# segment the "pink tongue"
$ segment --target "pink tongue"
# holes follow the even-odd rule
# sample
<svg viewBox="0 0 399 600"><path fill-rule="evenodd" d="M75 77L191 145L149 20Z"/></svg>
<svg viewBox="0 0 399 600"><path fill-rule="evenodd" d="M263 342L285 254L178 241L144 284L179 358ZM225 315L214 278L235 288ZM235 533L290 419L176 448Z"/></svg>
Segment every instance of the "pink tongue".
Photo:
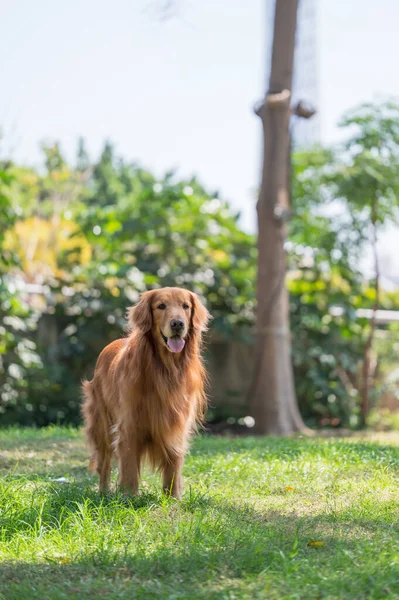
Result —
<svg viewBox="0 0 399 600"><path fill-rule="evenodd" d="M168 346L171 351L177 353L181 351L184 347L185 343L184 339L180 338L168 338L167 343Z"/></svg>

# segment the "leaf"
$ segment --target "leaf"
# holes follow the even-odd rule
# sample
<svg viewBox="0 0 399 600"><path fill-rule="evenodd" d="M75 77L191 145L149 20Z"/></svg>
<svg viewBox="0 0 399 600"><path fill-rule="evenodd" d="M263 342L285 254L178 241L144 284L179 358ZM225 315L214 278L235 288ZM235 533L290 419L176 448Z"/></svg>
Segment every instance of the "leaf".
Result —
<svg viewBox="0 0 399 600"><path fill-rule="evenodd" d="M307 546L312 547L320 547L324 546L324 542L322 541L309 541L307 544Z"/></svg>

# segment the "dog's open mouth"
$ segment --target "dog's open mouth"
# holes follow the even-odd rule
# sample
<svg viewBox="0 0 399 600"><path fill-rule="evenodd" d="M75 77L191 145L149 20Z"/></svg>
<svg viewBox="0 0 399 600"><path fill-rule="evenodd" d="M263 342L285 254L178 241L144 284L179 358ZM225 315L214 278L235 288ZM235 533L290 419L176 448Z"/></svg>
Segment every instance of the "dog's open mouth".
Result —
<svg viewBox="0 0 399 600"><path fill-rule="evenodd" d="M182 351L185 345L185 340L179 336L167 337L161 332L161 334L164 341L168 348L171 352L178 353Z"/></svg>

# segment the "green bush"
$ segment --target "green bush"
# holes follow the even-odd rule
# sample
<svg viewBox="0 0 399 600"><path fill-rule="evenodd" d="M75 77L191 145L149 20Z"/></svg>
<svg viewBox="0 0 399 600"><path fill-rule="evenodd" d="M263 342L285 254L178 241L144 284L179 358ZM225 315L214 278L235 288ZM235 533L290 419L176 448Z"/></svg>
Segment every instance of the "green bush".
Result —
<svg viewBox="0 0 399 600"><path fill-rule="evenodd" d="M196 179L181 180L172 172L158 180L149 172L116 156L112 146L107 143L99 160L92 165L81 141L75 166L67 164L57 144L44 147L44 169L38 170L10 164L0 170L0 350L1 422L43 425L56 422L79 423L80 379L91 374L98 352L109 342L123 334L126 308L136 301L141 290L177 284L191 289L204 298L214 318L212 327L225 338L239 337L251 343L254 320L256 265L256 239L240 229L239 218L217 194L207 192ZM378 107L363 107L343 125L358 128L346 146L333 151L317 148L294 155L292 196L293 208L287 243L294 372L298 399L304 418L311 424L360 425L360 372L370 328L369 321L355 317L357 308L373 308L376 298L374 282L366 282L358 264L367 247L371 202L377 200L379 226L395 216L399 166L395 111L391 104ZM372 402L384 390L397 336L394 329L384 343L372 344L380 367L373 374ZM44 284L48 293L38 302L23 303L14 284L16 277ZM399 309L399 295L381 293L380 308ZM25 237L42 235L33 258L26 255ZM379 157L375 144L387 149ZM332 307L340 308L340 315L331 314ZM56 341L47 336L46 332L53 331Z"/></svg>

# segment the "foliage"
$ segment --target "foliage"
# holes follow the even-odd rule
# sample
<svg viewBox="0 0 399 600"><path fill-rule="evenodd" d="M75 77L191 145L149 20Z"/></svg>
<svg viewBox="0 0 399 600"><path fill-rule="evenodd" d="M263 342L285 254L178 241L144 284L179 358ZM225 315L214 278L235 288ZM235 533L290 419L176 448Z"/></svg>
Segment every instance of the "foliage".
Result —
<svg viewBox="0 0 399 600"><path fill-rule="evenodd" d="M8 230L3 246L5 250L9 250L18 256L20 265L27 282L48 281L55 278L66 278L68 266L75 266L76 263L85 265L91 261L91 248L87 239L73 222L64 218L56 218L46 219L36 216L29 218L16 222L14 227Z"/></svg>
<svg viewBox="0 0 399 600"><path fill-rule="evenodd" d="M219 199L217 194L208 194L196 180L177 181L172 172L156 182L150 174L135 166L120 161L115 165L111 147L107 145L93 175L93 199L99 199L100 206L90 199L88 208L80 214L79 221L93 248L94 258L89 278L98 290L106 281L116 297L121 292L132 301L137 299L137 292L154 286L187 285L201 295L205 296L214 317L214 326L224 328L252 320L255 255L252 237L242 232L238 225L238 215L233 215L227 204ZM96 267L101 263L101 273Z"/></svg>
<svg viewBox="0 0 399 600"><path fill-rule="evenodd" d="M332 151L315 149L298 157L294 179L294 205L295 215L291 228L291 240L299 251L300 275L290 284L295 297L295 290L302 294L293 314L293 329L302 333L293 340L299 346L295 362L302 372L303 390L309 395L309 388L305 382L305 373L309 374L314 386L314 395L324 402L311 402L313 412L328 413L332 416L354 424L364 423L369 407L363 405L365 394L372 392L373 403L385 385L372 365L372 354L375 349L375 321L356 318L355 309L360 308L399 308L399 295L389 296L379 289L378 234L388 224L397 219L399 192L399 107L391 103L379 105L365 104L350 112L340 123L350 132L347 140ZM360 268L365 252L371 248L373 252L376 279L366 284ZM327 313L330 306L340 307L342 314L338 319ZM359 415L360 403L366 414ZM300 352L304 347L308 349L307 353ZM326 412L326 399L330 405ZM294 269L299 262L294 260ZM331 216L327 211L329 204Z"/></svg>
<svg viewBox="0 0 399 600"><path fill-rule="evenodd" d="M291 302L291 326L293 333L293 357L298 398L303 415L315 422L343 424L354 423L358 411L357 398L341 379L339 373L348 372L350 377L357 368L357 363L361 355L360 336L362 328L354 312L362 303L362 276L354 258L357 246L351 242L352 229L347 213L330 215L317 209L325 204L329 191L323 183L324 174L333 154L320 148L294 155L293 200L293 216L290 226L288 250L290 259L288 284ZM339 315L331 315L333 306L341 311Z"/></svg>
<svg viewBox="0 0 399 600"><path fill-rule="evenodd" d="M242 337L251 344L254 313L256 258L255 237L240 230L239 218L217 194L207 192L196 179L181 180L172 172L157 180L151 172L118 157L108 141L98 161L92 162L81 139L74 166L67 163L58 144L43 145L43 170L9 163L1 172L1 216L0 248L3 256L1 276L2 337L2 399L3 421L24 423L79 422L79 383L83 375L90 375L97 354L106 343L122 334L126 307L135 302L142 289L178 284L193 289L205 299L214 318L212 329L225 338ZM381 229L396 217L399 177L398 108L390 104L363 106L346 116L341 125L350 132L346 142L332 149L314 148L293 156L293 212L287 241L295 381L301 410L309 424L359 425L362 384L362 367L370 334L370 321L357 317L355 309L376 307L376 283L364 281L362 262L370 243L370 226ZM392 332L383 345L377 338L373 340L372 406L387 387L397 333ZM399 309L399 295L380 291L378 301L382 308ZM40 294L20 292L29 284L43 286ZM4 319L14 322L5 328Z"/></svg>
<svg viewBox="0 0 399 600"><path fill-rule="evenodd" d="M12 276L20 266L17 254L6 243L7 231L15 223L17 216L12 204L10 191L14 178L8 163L1 163L0 168L0 411L2 422L5 422L3 413L8 412L14 414L13 421L18 410L28 414L33 405L30 404L28 378L38 371L42 365L31 334L35 327L35 316L19 293L15 280Z"/></svg>
<svg viewBox="0 0 399 600"><path fill-rule="evenodd" d="M56 428L38 430L14 430L0 431L2 454L0 489L2 504L0 555L1 562L0 585L6 598L24 598L56 600L90 598L113 600L120 598L232 599L272 599L324 598L328 600L398 597L397 555L398 473L399 463L398 438L382 437L379 444L360 439L343 440L204 437L196 440L184 468L186 488L181 503L160 494L160 477L146 472L140 495L130 499L115 492L101 497L95 488L96 478L87 471L87 453L80 431Z"/></svg>
<svg viewBox="0 0 399 600"><path fill-rule="evenodd" d="M253 284L255 269L255 252L253 237L239 230L238 218L216 194L208 194L196 180L180 181L170 172L159 182L147 171L115 157L113 147L107 142L98 163L89 165L81 142L76 169L69 167L61 156L58 146L45 147L45 171L30 175L27 184L36 186L26 191L17 179L21 172L26 183L26 170L13 167L16 179L12 192L14 203L28 215L9 228L4 245L18 254L25 283L34 282L43 284L44 296L33 299L44 314L38 324L43 372L41 382L27 375L24 379L30 391L30 413L26 412L23 402L18 409L8 410L8 418L24 422L31 419L40 424L62 420L79 423L79 382L84 374L90 374L97 354L107 342L121 335L126 307L136 301L141 290L158 286L185 285L205 297L214 318L214 327L229 336L237 325L250 325L253 317ZM58 340L54 348L53 337Z"/></svg>
<svg viewBox="0 0 399 600"><path fill-rule="evenodd" d="M372 217L373 206L375 205L376 219L380 224L386 224L389 220L396 221L399 195L399 106L390 102L379 105L364 104L347 114L340 122L340 126L352 132L343 147L345 153L336 170L331 173L330 180L335 188L335 197L346 202L356 222L363 227L364 231L362 241L367 242L367 232L370 228Z"/></svg>

